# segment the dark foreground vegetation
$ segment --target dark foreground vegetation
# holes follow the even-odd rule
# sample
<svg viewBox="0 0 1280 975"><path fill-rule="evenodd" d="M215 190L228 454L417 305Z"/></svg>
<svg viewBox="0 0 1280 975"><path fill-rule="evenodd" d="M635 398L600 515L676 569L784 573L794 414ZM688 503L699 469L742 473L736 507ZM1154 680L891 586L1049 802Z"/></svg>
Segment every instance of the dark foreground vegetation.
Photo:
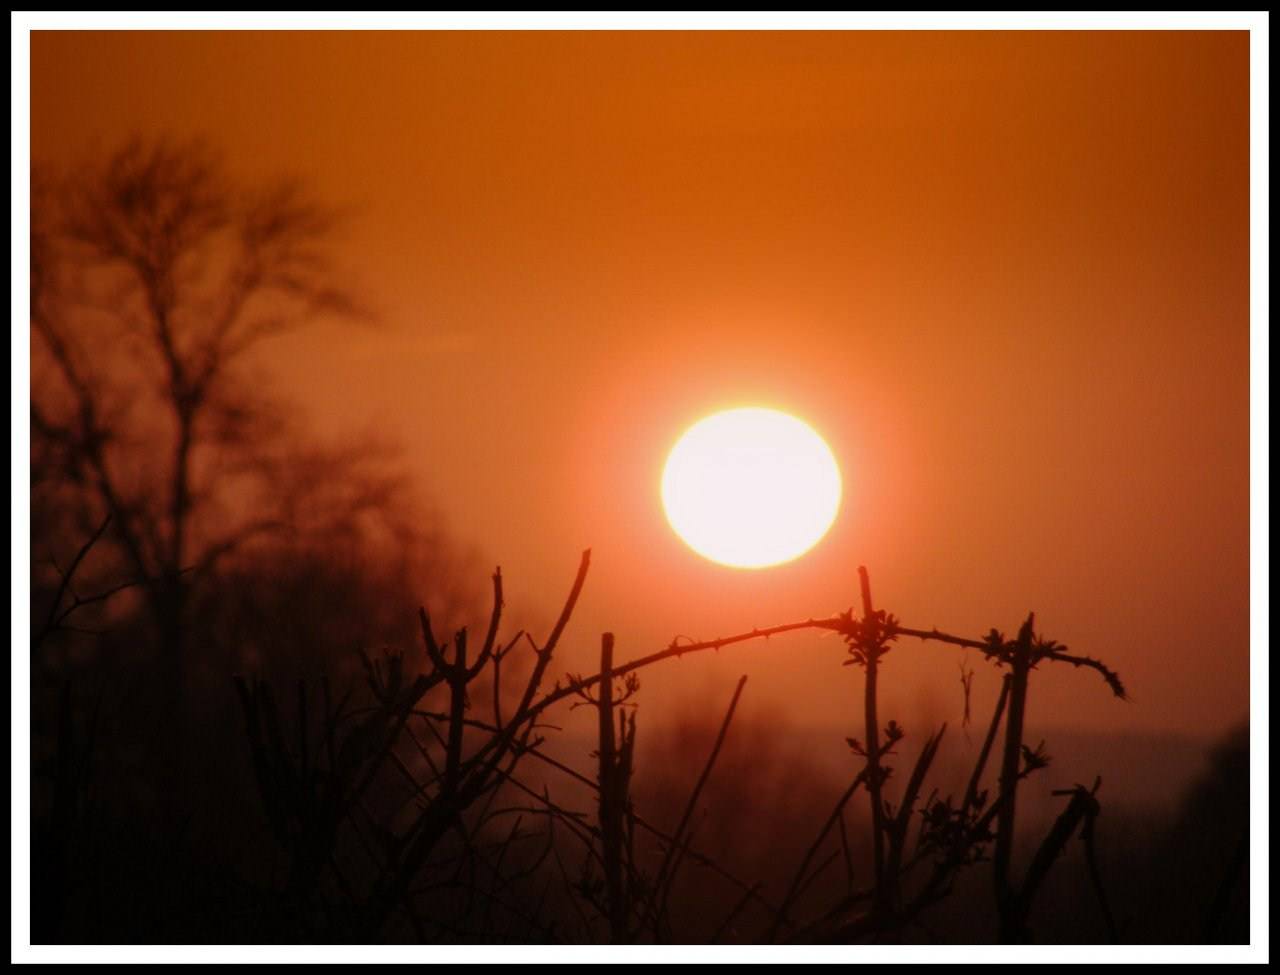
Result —
<svg viewBox="0 0 1280 975"><path fill-rule="evenodd" d="M508 625L501 572L479 593L473 561L414 499L392 450L321 442L263 390L253 356L260 345L299 328L364 320L368 310L340 287L326 254L336 220L292 185L238 188L203 151L137 143L79 172L32 176L32 938L36 943L1121 941L1247 941L1247 736L1223 742L1203 780L1162 820L1133 820L1107 805L1108 783L1045 783L1052 747L1027 735L1037 685L1069 666L1095 672L1098 694L1124 698L1124 684L1106 664L1051 641L1027 617L1011 631L964 636L913 628L876 604L864 569L849 611L622 658L610 633L590 637L599 665L580 675L564 671L564 645L589 639L569 626L590 566L585 552L554 624L535 634ZM843 781L789 748L779 729L736 720L747 677L684 728L649 721L643 674L677 657L812 629L840 635L845 664L815 656L814 671L849 675L850 700ZM967 698L960 716L981 742L970 767L956 765L953 726L905 727L879 707L895 656L927 652L951 667L964 650L1000 675L1000 692L985 715ZM1027 824L1026 800L1048 794L1056 806L1047 823ZM591 716L590 743L563 731L572 714Z"/></svg>
<svg viewBox="0 0 1280 975"><path fill-rule="evenodd" d="M861 610L667 648L635 660L615 661L613 634L602 635L597 673L551 675L590 564L585 552L567 600L545 639L502 628L503 576L493 575L492 612L478 640L465 625L444 640L423 607L416 647L357 653L360 674L276 682L245 674L227 678L222 713L208 716L208 737L187 743L188 775L165 779L165 748L130 770L106 712L139 709L100 687L92 696L69 680L43 709L56 720L36 730L50 752L39 768L33 859L35 939L42 942L712 941L820 942L901 941L1247 941L1247 741L1238 734L1216 751L1210 772L1165 823L1103 818L1099 780L1055 792L1061 811L1038 836L1017 829L1018 800L1050 762L1043 742L1032 747L1022 736L1033 685L1063 664L1094 669L1106 693L1124 696L1122 682L1103 664L1040 637L1030 616L1011 639L995 631L977 640L910 628L874 605L864 569ZM734 714L748 679L738 681L714 735L690 734L672 754L700 744L697 766L680 764L647 788L636 758L642 671L676 657L803 629L835 630L863 679L859 719L845 743L854 770L844 786L819 779L796 791L753 740L731 748ZM877 690L886 655L905 652L906 640L969 647L1005 674L975 762L961 791L939 791L930 778L948 727L915 733L878 714ZM553 745L562 711L581 707L595 715L595 751L562 761ZM238 722L225 706L234 696Z"/></svg>

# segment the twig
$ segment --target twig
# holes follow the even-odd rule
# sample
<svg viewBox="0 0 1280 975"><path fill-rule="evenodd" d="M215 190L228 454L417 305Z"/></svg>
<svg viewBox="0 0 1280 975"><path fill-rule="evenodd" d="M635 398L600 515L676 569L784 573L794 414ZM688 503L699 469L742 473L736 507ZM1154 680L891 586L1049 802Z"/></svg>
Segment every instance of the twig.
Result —
<svg viewBox="0 0 1280 975"><path fill-rule="evenodd" d="M1013 843L1023 730L1030 667L1034 617L1032 612L1021 627L1012 656L1008 716L998 801L998 828L993 864L997 903L1001 917L1002 941L1017 935L1015 895L1009 880L1010 861Z"/></svg>
<svg viewBox="0 0 1280 975"><path fill-rule="evenodd" d="M679 865L678 851L682 849L683 838L697 803L713 769L726 737L747 678L744 674L738 682L712 749L686 804L679 823L665 854L653 886L653 897L649 906L648 920L655 924L665 911L669 886L673 881Z"/></svg>
<svg viewBox="0 0 1280 975"><path fill-rule="evenodd" d="M879 730L877 711L877 685L880 648L873 633L858 642L858 648L862 651L865 665L864 697L867 783L873 833L874 870L878 907L886 907L885 862L884 841L885 837L884 810L881 795L882 778L880 764ZM874 627L874 614L868 574L865 566L858 566L860 583L864 626Z"/></svg>
<svg viewBox="0 0 1280 975"><path fill-rule="evenodd" d="M775 919L766 937L767 942L773 942L784 919L788 916L789 910L798 894L811 861L832 828L841 817L844 808L861 784L865 783L868 774L865 768L860 770L839 800L819 833L806 852L787 892L779 906Z"/></svg>
<svg viewBox="0 0 1280 975"><path fill-rule="evenodd" d="M1010 691L1011 677L1006 674L1002 680L1001 689L990 725L964 796L962 808L966 814L975 802L983 773L1000 724Z"/></svg>
<svg viewBox="0 0 1280 975"><path fill-rule="evenodd" d="M605 880L605 890L611 943L620 944L629 940L627 928L628 910L622 877L622 857L623 841L622 818L627 786L615 753L612 663L614 640L613 633L603 633L601 640L601 680L598 701L598 744L599 819Z"/></svg>

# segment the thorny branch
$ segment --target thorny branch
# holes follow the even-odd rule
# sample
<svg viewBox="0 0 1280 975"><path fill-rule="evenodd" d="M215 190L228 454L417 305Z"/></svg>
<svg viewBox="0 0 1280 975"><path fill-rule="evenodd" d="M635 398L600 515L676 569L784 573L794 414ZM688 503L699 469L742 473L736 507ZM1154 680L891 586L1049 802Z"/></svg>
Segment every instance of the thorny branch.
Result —
<svg viewBox="0 0 1280 975"><path fill-rule="evenodd" d="M547 887L535 911L513 902L516 881L534 877L542 863L555 862L577 911L575 895L598 907L616 944L649 932L659 940L671 936L667 906L682 860L697 861L737 888L738 900L716 931L717 940L753 900L768 913L772 941L785 923L794 939L851 939L877 935L911 923L947 893L956 871L979 860L994 839L998 898L1007 937L1022 936L1033 896L1070 835L1079 830L1091 857L1095 790L1078 789L1019 884L1009 878L1016 785L1049 760L1022 742L1028 675L1038 662L1057 661L1098 670L1119 698L1124 687L1107 667L1036 636L1030 616L1013 642L994 631L983 641L903 627L893 616L872 606L866 569L861 569L862 611L754 630L712 640L680 642L630 662L614 664L612 634L602 637L600 671L539 691L584 585L591 553L584 552L564 607L543 647L531 641L535 663L509 716L503 714L499 682L502 663L523 634L499 644L503 595L501 570L493 574L494 602L480 653L469 663L466 628L454 634L452 655L437 639L425 606L418 616L429 670L410 679L401 653L363 660L375 705L348 711L333 707L325 684L320 745L310 748L306 694L299 687L296 746L286 742L269 688L239 683L260 790L277 834L295 850L290 888L298 897L326 865L343 883L344 898L357 912L351 930L370 937L399 912L423 935L428 925L463 930L473 896L482 898L482 929L490 927L494 908L550 938L556 932L541 922ZM806 629L834 630L847 640L851 660L866 669L865 744L848 739L865 763L804 855L782 902L773 906L757 883L742 881L691 847L689 823L723 744L746 678L739 681L710 754L672 834L656 829L632 808L629 792L636 719L621 706L638 691L637 671L676 656ZM904 636L978 649L995 665L1009 668L972 774L959 804L931 795L916 809L946 728L926 737L895 808L882 792L904 731L893 720L881 730L873 676L893 641ZM342 823L368 813L365 800L373 780L385 766L408 783L414 807L408 828L381 836L376 879L367 895L356 893L335 859L335 838ZM572 696L598 710L599 766L595 780L545 753L537 732L548 709ZM870 794L876 870L873 887L854 892L844 810L860 785ZM516 776L516 765L529 756L596 793L600 808L596 824ZM849 892L814 921L800 924L792 917L799 895L843 852ZM434 920L411 907L408 897L446 888L468 892L457 921ZM495 686L492 722L469 717L469 686L491 667ZM980 783L1003 718L1006 727L998 797L989 803ZM545 845L532 866L515 861L516 842L537 836L519 829L529 816L546 823ZM579 879L571 880L554 837L557 823L582 844L587 856ZM639 868L634 847L636 828L662 844L661 862L652 878ZM426 779L393 751L403 735L430 774ZM518 820L488 846L478 838L493 822L514 815ZM423 706L422 697L439 685L449 691L444 710ZM903 887L915 869L932 860L933 868L912 894ZM423 877L454 862L449 880L423 883ZM510 788L527 800L494 804L500 790ZM907 856L911 822L921 823L915 853ZM822 847L838 827L840 846L823 859ZM409 721L419 721L436 742L420 742ZM461 854L449 854L444 838L457 835ZM483 863L490 878L484 888L476 872ZM1096 884L1107 919L1111 919L1103 891ZM592 923L580 912L585 934ZM335 732L350 727L340 742Z"/></svg>

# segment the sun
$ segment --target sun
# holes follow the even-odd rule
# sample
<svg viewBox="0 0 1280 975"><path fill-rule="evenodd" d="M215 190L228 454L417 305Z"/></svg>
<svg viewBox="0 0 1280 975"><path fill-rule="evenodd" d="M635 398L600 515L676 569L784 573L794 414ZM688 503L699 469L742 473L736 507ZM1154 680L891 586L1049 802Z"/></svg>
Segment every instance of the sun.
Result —
<svg viewBox="0 0 1280 975"><path fill-rule="evenodd" d="M669 454L662 474L661 495L667 519L680 538L699 554L717 563L740 568L762 568L793 560L813 547L827 533L839 509L842 491L841 471L831 450L819 434L798 418L774 409L752 407L725 410L699 420L682 435Z"/></svg>

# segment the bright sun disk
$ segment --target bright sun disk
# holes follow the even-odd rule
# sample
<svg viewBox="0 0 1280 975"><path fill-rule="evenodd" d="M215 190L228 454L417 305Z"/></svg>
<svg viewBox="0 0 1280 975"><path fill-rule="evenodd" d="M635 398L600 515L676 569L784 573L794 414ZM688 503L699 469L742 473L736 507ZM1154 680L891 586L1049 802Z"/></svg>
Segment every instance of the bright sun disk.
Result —
<svg viewBox="0 0 1280 975"><path fill-rule="evenodd" d="M692 426L681 437L669 454L662 476L661 495L667 518L678 535L695 551L714 562L741 568L759 568L790 561L807 551L827 533L838 511L842 489L839 467L829 446L808 424L786 413L765 408L739 408L712 414Z"/></svg>

